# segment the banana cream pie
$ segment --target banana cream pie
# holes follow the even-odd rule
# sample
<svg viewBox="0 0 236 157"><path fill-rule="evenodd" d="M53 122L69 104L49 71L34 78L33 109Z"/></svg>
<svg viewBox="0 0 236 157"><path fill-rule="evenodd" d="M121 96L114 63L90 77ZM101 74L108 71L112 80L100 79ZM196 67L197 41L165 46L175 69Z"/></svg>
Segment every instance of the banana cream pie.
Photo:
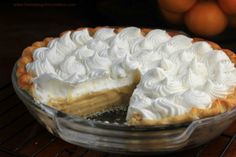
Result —
<svg viewBox="0 0 236 157"><path fill-rule="evenodd" d="M215 115L231 110L236 106L236 71L235 66L236 60L236 56L232 51L222 48L218 45L212 42L197 38L190 38L184 35L157 29L141 29L134 27L120 28L99 27L95 28L81 28L77 30L63 32L59 38L47 38L42 41L36 42L23 51L22 56L18 62L17 74L19 86L25 90L34 98L36 102L45 104L67 113L85 117L124 106L128 105L127 120L128 124L133 125L157 125L184 122Z"/></svg>

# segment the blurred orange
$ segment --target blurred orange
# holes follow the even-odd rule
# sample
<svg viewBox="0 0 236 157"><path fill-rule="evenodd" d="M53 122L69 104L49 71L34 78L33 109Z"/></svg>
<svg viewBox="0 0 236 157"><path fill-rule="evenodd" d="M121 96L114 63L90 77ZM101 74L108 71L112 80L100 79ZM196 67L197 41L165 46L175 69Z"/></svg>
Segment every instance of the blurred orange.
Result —
<svg viewBox="0 0 236 157"><path fill-rule="evenodd" d="M198 1L191 10L188 11L185 16L185 23L187 26L189 30L198 35L205 36L213 36L218 34L222 32L226 27L228 22L226 16L215 1L209 0L205 0L201 1Z"/></svg>
<svg viewBox="0 0 236 157"><path fill-rule="evenodd" d="M236 0L218 0L218 1L220 5L220 6L226 14L231 15L236 15Z"/></svg>
<svg viewBox="0 0 236 157"><path fill-rule="evenodd" d="M158 0L159 2L160 7L163 8L168 11L180 13L186 12L188 10L194 5L197 0Z"/></svg>
<svg viewBox="0 0 236 157"><path fill-rule="evenodd" d="M162 13L162 14L169 23L177 25L180 24L184 23L183 22L183 14L181 13L177 13L168 11L162 8L160 8L160 9Z"/></svg>

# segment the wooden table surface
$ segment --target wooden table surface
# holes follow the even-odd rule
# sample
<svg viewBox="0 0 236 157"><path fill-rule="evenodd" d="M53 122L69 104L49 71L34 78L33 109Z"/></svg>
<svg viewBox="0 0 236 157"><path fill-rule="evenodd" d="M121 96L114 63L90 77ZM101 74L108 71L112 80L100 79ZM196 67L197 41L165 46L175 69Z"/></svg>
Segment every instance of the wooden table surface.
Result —
<svg viewBox="0 0 236 157"><path fill-rule="evenodd" d="M35 41L40 40L47 36L56 36L61 32L68 29L74 29L83 26L93 26L98 24L90 20L80 14L76 14L76 9L73 10L60 8L59 12L52 9L33 8L2 8L0 11L0 79L0 157L14 157L16 156L29 157L33 156L38 157L78 157L82 156L86 157L93 156L107 156L111 157L116 156L123 156L91 150L70 144L52 135L38 123L35 120L29 113L21 101L17 97L13 90L11 83L10 74L14 64L21 54L23 48ZM184 157L182 156L191 157L197 156L202 157L216 157L221 156L232 157L236 157L236 120L224 133L211 142L197 148L168 155L170 157ZM217 38L217 39L223 47L230 48L236 50L236 43L235 32L226 32L224 36L226 40L222 38Z"/></svg>

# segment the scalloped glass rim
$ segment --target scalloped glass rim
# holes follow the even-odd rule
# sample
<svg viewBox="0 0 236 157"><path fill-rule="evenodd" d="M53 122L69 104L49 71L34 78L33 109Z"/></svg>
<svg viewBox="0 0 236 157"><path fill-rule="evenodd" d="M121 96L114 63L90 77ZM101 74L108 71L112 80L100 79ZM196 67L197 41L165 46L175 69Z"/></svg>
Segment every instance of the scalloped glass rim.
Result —
<svg viewBox="0 0 236 157"><path fill-rule="evenodd" d="M190 125L194 125L194 123L202 123L206 121L208 121L220 119L231 114L232 114L236 113L236 108L230 111L214 116L200 119L192 121L193 122L186 122L177 124L173 124L149 126L131 126L124 124L119 124L119 125L111 123L107 123L99 121L87 119L78 116L72 115L70 115L64 112L55 109L49 106L42 103L36 103L32 96L30 96L27 92L22 89L21 90L17 84L16 70L17 64L17 62L14 66L12 73L12 81L14 89L21 99L21 96L32 104L37 108L40 110L42 110L52 116L67 118L65 119L70 120L76 121L84 125L89 126L93 126L110 129L113 130L124 130L129 131L127 130L143 131L148 130L146 131L154 130L158 131L159 130L169 130L186 127Z"/></svg>

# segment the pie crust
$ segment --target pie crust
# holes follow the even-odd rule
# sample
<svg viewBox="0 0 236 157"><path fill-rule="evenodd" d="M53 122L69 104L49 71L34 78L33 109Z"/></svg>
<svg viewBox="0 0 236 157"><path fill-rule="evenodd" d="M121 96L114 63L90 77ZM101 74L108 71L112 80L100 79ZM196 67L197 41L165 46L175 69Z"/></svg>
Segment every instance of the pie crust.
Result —
<svg viewBox="0 0 236 157"><path fill-rule="evenodd" d="M77 99L72 101L64 100L57 100L49 102L48 105L65 112L69 114L84 116L92 115L94 113L99 112L117 107L123 104L127 104L132 93L138 83L139 83L140 77L138 73L134 80L132 85L128 86L118 89L106 90L108 91L95 92L91 94L85 95ZM160 120L151 120L143 119L139 113L133 113L131 117L128 120L128 124L133 125L157 125L178 123L192 121L198 119L216 115L232 110L236 105L236 87L234 92L226 97L225 99L217 99L212 103L211 107L206 109L192 108L191 111L183 115L177 116L168 117ZM36 49L40 47L45 47L54 38L48 37L43 40L35 42L23 50L21 58L18 60L16 74L18 82L19 87L27 91L30 95L34 97L33 91L32 74L26 71L26 64L27 64L33 61L32 53ZM199 38L193 38L193 42L202 41L206 41L213 49L217 50L221 50L229 57L232 62L236 65L236 55L230 50L221 48L219 45L211 41L207 41L203 39ZM91 36L99 29L103 28L105 27L97 27L95 28L80 28L74 31L88 29ZM141 28L142 35L146 35L152 29L145 28ZM167 31L168 34L173 37L173 36L181 34L173 31ZM114 29L115 34L119 32L124 28L118 27ZM64 32L59 35L61 36L68 31Z"/></svg>

